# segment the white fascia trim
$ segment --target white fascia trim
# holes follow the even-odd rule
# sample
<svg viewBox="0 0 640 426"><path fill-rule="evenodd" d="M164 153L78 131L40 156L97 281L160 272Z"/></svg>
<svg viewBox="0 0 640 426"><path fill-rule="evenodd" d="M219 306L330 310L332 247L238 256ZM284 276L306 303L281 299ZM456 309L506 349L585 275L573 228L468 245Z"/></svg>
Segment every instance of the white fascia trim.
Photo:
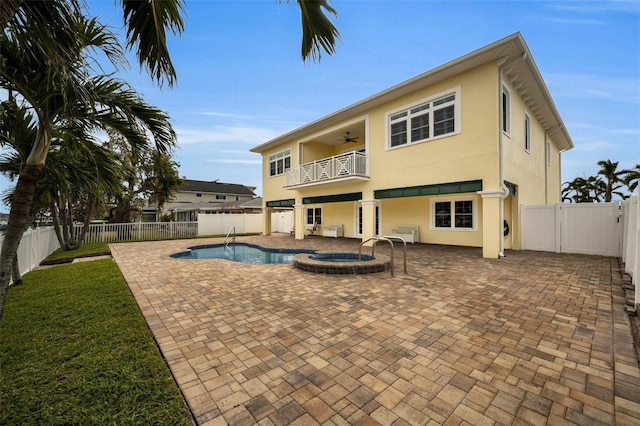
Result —
<svg viewBox="0 0 640 426"><path fill-rule="evenodd" d="M505 194L504 190L489 190L485 191L477 191L477 194L481 196L481 198L504 198ZM508 196L508 192L507 190L507 194Z"/></svg>

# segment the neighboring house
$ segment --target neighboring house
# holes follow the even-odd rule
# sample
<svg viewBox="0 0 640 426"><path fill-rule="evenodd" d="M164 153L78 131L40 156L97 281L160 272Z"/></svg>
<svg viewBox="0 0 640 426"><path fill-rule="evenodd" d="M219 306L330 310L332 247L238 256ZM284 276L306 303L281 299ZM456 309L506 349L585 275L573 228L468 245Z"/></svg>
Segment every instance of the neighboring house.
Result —
<svg viewBox="0 0 640 426"><path fill-rule="evenodd" d="M245 203L256 203L255 187L238 184L218 182L218 180L212 181L205 181L184 179L182 184L172 201L164 205L162 214L171 214L174 221L196 221L198 213L214 214L219 213L241 213L256 210L251 204L242 208ZM146 216L155 214L155 209L145 209Z"/></svg>
<svg viewBox="0 0 640 426"><path fill-rule="evenodd" d="M520 204L555 204L561 201L561 153L574 146L521 33L516 33L251 149L262 155L264 212L285 207L294 207L295 237L302 240L309 226L317 225L317 234L322 235L322 226L341 223L344 237L367 238L389 234L400 225L418 225L420 242L482 247L484 258L498 258L505 248L520 249ZM269 214L264 214L264 234L270 233Z"/></svg>

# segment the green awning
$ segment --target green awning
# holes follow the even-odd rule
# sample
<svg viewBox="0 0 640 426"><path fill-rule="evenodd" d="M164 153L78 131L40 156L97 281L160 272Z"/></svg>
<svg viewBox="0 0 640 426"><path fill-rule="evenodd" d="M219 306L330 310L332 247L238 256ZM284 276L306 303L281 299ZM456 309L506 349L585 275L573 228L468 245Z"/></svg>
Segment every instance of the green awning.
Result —
<svg viewBox="0 0 640 426"><path fill-rule="evenodd" d="M322 196L312 197L303 198L303 204L313 204L332 203L337 202L358 201L362 199L362 192L357 192L353 193L341 194Z"/></svg>
<svg viewBox="0 0 640 426"><path fill-rule="evenodd" d="M266 202L266 206L271 208L278 207L293 207L295 203L295 199L284 199L286 200L282 200L270 201Z"/></svg>
<svg viewBox="0 0 640 426"><path fill-rule="evenodd" d="M482 190L482 180L469 181L448 183L398 188L379 190L374 191L374 199L396 198L420 196L428 196L450 194L476 192Z"/></svg>

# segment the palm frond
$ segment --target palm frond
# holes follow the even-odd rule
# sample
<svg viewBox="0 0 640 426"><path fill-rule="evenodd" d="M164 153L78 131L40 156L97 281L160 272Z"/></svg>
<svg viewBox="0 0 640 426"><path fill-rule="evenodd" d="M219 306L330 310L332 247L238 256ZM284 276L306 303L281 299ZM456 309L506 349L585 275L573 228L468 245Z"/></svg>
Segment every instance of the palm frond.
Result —
<svg viewBox="0 0 640 426"><path fill-rule="evenodd" d="M182 16L185 12L184 0L120 0L123 9L127 40L127 48L133 48L137 47L136 52L141 67L147 68L151 76L162 86L165 81L170 88L176 83L176 72L170 57L167 45L167 31L179 36L184 30L184 24Z"/></svg>
<svg viewBox="0 0 640 426"><path fill-rule="evenodd" d="M322 52L323 51L330 55L335 54L335 49L336 41L340 39L340 35L337 29L328 17L327 14L337 17L337 11L329 5L327 0L296 0L301 11L302 29L302 39L301 54L304 61L310 58L314 61L320 61Z"/></svg>

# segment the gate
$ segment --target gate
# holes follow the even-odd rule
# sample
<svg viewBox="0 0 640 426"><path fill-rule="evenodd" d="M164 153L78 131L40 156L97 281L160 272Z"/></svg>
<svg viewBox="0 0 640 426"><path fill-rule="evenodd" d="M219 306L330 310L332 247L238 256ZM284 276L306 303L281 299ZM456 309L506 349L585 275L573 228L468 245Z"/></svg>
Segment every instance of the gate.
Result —
<svg viewBox="0 0 640 426"><path fill-rule="evenodd" d="M550 251L554 252L588 254L619 257L621 252L620 202L605 203L563 204L532 206L522 206L522 249L527 250Z"/></svg>

